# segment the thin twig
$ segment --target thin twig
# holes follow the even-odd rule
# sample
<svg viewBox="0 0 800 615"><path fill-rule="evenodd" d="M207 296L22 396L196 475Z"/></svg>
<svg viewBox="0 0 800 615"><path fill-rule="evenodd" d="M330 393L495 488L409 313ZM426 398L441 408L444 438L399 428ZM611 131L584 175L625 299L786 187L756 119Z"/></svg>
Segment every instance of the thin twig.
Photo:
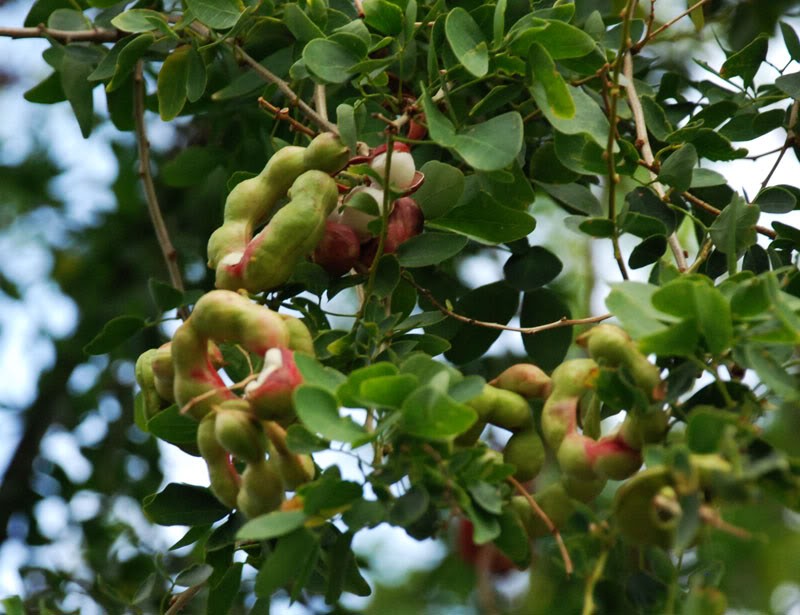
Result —
<svg viewBox="0 0 800 615"><path fill-rule="evenodd" d="M650 33L638 43L631 47L631 53L636 54L647 44L653 39L669 28L696 9L701 7L709 2L711 0L699 0L698 2L685 10L677 16Z"/></svg>
<svg viewBox="0 0 800 615"><path fill-rule="evenodd" d="M257 61L238 45L232 42L230 42L237 54L260 76L266 81L275 84L278 88L289 100L290 105L298 107L303 114L324 130L339 135L338 127L322 116L310 106L301 99L291 88L288 83L273 73Z"/></svg>
<svg viewBox="0 0 800 615"><path fill-rule="evenodd" d="M329 120L328 116L326 94L326 87L322 84L315 84L314 89L314 105L318 114L324 119Z"/></svg>
<svg viewBox="0 0 800 615"><path fill-rule="evenodd" d="M198 403L213 396L218 393L225 391L230 391L239 389L244 387L249 383L257 378L259 374L251 374L239 382L238 382L230 386L215 387L206 391L203 393L194 397L179 410L180 414L185 414Z"/></svg>
<svg viewBox="0 0 800 615"><path fill-rule="evenodd" d="M542 521L553 536L557 544L564 562L566 574L570 577L574 570L572 562L559 530L523 485L512 476L508 476L507 480L515 489L516 491L524 497L532 509Z"/></svg>
<svg viewBox="0 0 800 615"><path fill-rule="evenodd" d="M177 260L178 256L170 238L159 204L150 168L150 147L147 135L144 117L145 107L145 86L143 74L143 63L140 59L136 64L134 75L134 108L135 128L139 161L139 174L143 187L149 215L167 268L172 286L183 293L184 287ZM179 316L184 320L189 316L186 307L180 307L178 311Z"/></svg>
<svg viewBox="0 0 800 615"><path fill-rule="evenodd" d="M765 178L761 185L761 190L765 189L779 165L788 149L796 140L796 135L794 131L798 117L798 111L800 108L800 101L796 100L791 107L789 120L787 128L787 136L779 152L779 155L769 172Z"/></svg>
<svg viewBox="0 0 800 615"><path fill-rule="evenodd" d="M314 138L316 135L315 131L298 121L289 114L289 109L285 107L283 108L279 108L263 98L264 97L259 97L258 104L263 108L272 113L276 120L288 122L292 129Z"/></svg>
<svg viewBox="0 0 800 615"><path fill-rule="evenodd" d="M482 321L456 313L439 302L429 290L419 285L411 276L404 273L403 277L411 284L442 313L461 322L480 327L499 330L516 332L527 335L533 335L548 330L571 326L597 323L612 317L611 313L579 319L571 319L564 317L556 321L532 327L516 327L492 322Z"/></svg>
<svg viewBox="0 0 800 615"><path fill-rule="evenodd" d="M610 550L610 546L605 547L587 579L584 591L584 603L582 615L593 615L597 610L595 605L593 592L597 584L602 577L609 554Z"/></svg>
<svg viewBox="0 0 800 615"><path fill-rule="evenodd" d="M699 516L703 522L719 530L744 540L748 540L752 538L752 534L747 530L731 524L722 519L717 511L710 506L706 505L701 505L699 512Z"/></svg>
<svg viewBox="0 0 800 615"><path fill-rule="evenodd" d="M635 126L637 138L636 143L645 161L652 166L655 160L649 140L643 108L635 87L633 76L633 62L630 54L626 54L623 64L623 71L625 78L625 87ZM682 272L687 271L687 265L685 253L677 236L677 232L673 231L668 238L668 242L675 259L678 270ZM650 173L654 188L659 196L663 201L666 193L662 185L656 179L655 173L651 169Z"/></svg>
<svg viewBox="0 0 800 615"><path fill-rule="evenodd" d="M693 204L708 212L718 216L722 213L721 210L697 197L689 192L683 192L682 196ZM777 235L774 230L758 225L753 228L759 233L771 239L775 239Z"/></svg>
<svg viewBox="0 0 800 615"><path fill-rule="evenodd" d="M64 43L77 42L114 42L124 37L126 33L113 29L95 29L71 31L47 28L42 24L36 27L0 27L0 37L6 37L14 39L31 38L51 38Z"/></svg>
<svg viewBox="0 0 800 615"><path fill-rule="evenodd" d="M170 608L165 613L165 615L175 615L181 611L204 586L205 582L191 586L181 593L173 597Z"/></svg>

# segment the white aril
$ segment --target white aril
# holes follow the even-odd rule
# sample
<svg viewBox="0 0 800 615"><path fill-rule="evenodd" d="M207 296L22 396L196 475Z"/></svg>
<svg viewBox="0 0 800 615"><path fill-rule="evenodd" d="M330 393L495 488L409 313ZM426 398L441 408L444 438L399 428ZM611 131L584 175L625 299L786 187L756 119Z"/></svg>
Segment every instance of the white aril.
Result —
<svg viewBox="0 0 800 615"><path fill-rule="evenodd" d="M402 191L409 187L413 182L416 169L414 161L410 152L395 148L393 152L391 160L391 166L389 174L390 185L398 191ZM370 165L373 170L380 176L382 183L385 177L387 157L385 151L374 157Z"/></svg>

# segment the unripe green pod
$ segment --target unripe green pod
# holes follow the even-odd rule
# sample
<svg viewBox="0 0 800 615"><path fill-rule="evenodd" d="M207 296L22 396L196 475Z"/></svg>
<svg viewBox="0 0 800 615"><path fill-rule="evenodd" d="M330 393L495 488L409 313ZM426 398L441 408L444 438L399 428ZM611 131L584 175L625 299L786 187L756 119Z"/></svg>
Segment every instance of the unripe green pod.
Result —
<svg viewBox="0 0 800 615"><path fill-rule="evenodd" d="M673 542L679 521L679 517L665 515L658 510L655 505L656 496L668 497L672 488L669 470L665 467L659 466L639 473L622 484L615 494L614 507L614 518L623 536L629 541L639 545L653 545L668 548Z"/></svg>
<svg viewBox="0 0 800 615"><path fill-rule="evenodd" d="M552 382L545 372L535 365L527 363L519 363L508 368L488 383L498 388L514 392L528 399L546 399L552 391Z"/></svg>
<svg viewBox="0 0 800 615"><path fill-rule="evenodd" d="M516 470L513 476L521 483L532 479L538 475L545 461L545 452L543 442L534 428L514 434L507 442L503 452L504 461L515 466Z"/></svg>
<svg viewBox="0 0 800 615"><path fill-rule="evenodd" d="M525 399L516 393L497 388L487 384L479 395L466 403L477 411L480 421L484 421L505 429L516 431L531 426L533 422L533 417L530 407Z"/></svg>
<svg viewBox="0 0 800 615"><path fill-rule="evenodd" d="M249 404L244 403L245 408L231 408L231 402L225 402L216 408L215 434L217 440L224 449L236 457L248 463L254 463L264 458L267 445L266 436L259 420L249 412ZM241 405L238 401L232 401L237 406Z"/></svg>
<svg viewBox="0 0 800 615"><path fill-rule="evenodd" d="M288 314L280 313L279 315L283 320L287 328L289 335L289 343L288 348L294 351L311 356L315 356L313 338L309 330L301 320Z"/></svg>
<svg viewBox="0 0 800 615"><path fill-rule="evenodd" d="M281 477L274 463L263 460L248 465L242 475L241 487L236 502L237 508L248 518L253 518L273 511L279 508L284 498L284 489Z"/></svg>
<svg viewBox="0 0 800 615"><path fill-rule="evenodd" d="M598 365L591 359L577 359L564 362L555 369L552 375L553 390L544 405L542 412L542 431L545 441L552 450L557 451L565 436L576 430L578 407L581 399L587 392L591 391L591 384L598 371Z"/></svg>
<svg viewBox="0 0 800 615"><path fill-rule="evenodd" d="M154 382L156 389L161 397L170 402L174 402L174 367L172 361L171 346L171 342L163 345L156 350L152 360L152 369L155 377Z"/></svg>
<svg viewBox="0 0 800 615"><path fill-rule="evenodd" d="M137 360L135 366L135 377L137 382L141 389L141 394L144 410L145 418L148 420L157 414L163 407L163 399L159 394L155 382L155 377L152 366L152 362L158 351L155 349L150 349L141 354Z"/></svg>
<svg viewBox="0 0 800 615"><path fill-rule="evenodd" d="M617 434L604 437L595 442L591 440L587 445L587 455L597 476L614 480L623 480L636 473L642 464L641 450L632 448Z"/></svg>
<svg viewBox="0 0 800 615"><path fill-rule="evenodd" d="M215 417L213 413L206 416L200 423L197 434L197 443L200 454L206 462L210 481L210 489L217 499L231 509L237 507L237 498L239 491L239 477L232 464L228 453L217 441L215 431Z"/></svg>
<svg viewBox="0 0 800 615"><path fill-rule="evenodd" d="M570 497L585 503L593 501L602 491L607 483L607 479L597 478L587 480L583 480L564 474L561 479L565 491Z"/></svg>
<svg viewBox="0 0 800 615"><path fill-rule="evenodd" d="M329 174L337 172L346 165L351 155L350 150L344 144L339 137L332 133L327 132L320 134L314 138L305 150L303 156L303 161L306 169L316 169Z"/></svg>
<svg viewBox="0 0 800 615"><path fill-rule="evenodd" d="M651 400L663 398L663 386L660 376L660 369L648 361L625 331L616 326L607 324L599 324L577 338L578 343L586 347L590 356L602 364L616 367L623 365L629 369L637 385L644 390Z"/></svg>
<svg viewBox="0 0 800 615"><path fill-rule="evenodd" d="M216 287L234 290L244 288L253 293L270 289L285 283L291 275L297 263L312 252L324 234L326 219L335 207L338 199L338 189L334 180L322 171L308 171L299 176L289 190L290 201L276 213L265 228L249 242L243 252L232 252L219 262L216 269Z"/></svg>
<svg viewBox="0 0 800 615"><path fill-rule="evenodd" d="M590 480L597 478L587 453L587 444L593 440L573 431L567 434L557 450L557 459L560 467L563 474L582 480Z"/></svg>
<svg viewBox="0 0 800 615"><path fill-rule="evenodd" d="M661 410L657 410L643 414L633 414L629 413L620 428L620 437L631 447L637 449L641 449L644 445L654 443L661 442L663 439L668 427L669 415Z"/></svg>
<svg viewBox="0 0 800 615"><path fill-rule="evenodd" d="M560 483L555 483L533 495L534 499L556 528L561 528L575 511L575 505ZM533 539L551 534L548 527L531 507L527 499L523 496L518 495L512 497L511 506L518 516L529 538Z"/></svg>
<svg viewBox="0 0 800 615"><path fill-rule="evenodd" d="M316 467L311 456L294 454L284 455L271 448L270 451L270 459L275 463L283 481L284 488L289 491L294 491L300 486L313 480L316 473Z"/></svg>

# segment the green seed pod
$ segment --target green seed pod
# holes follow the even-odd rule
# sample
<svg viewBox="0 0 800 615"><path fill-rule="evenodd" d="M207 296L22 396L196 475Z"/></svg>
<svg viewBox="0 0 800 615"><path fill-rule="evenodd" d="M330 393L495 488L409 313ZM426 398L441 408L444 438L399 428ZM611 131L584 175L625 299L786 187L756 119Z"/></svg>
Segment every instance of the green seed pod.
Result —
<svg viewBox="0 0 800 615"><path fill-rule="evenodd" d="M281 476L274 463L263 460L249 464L242 475L241 487L236 502L237 508L248 518L253 518L273 511L279 508L284 498L284 490Z"/></svg>
<svg viewBox="0 0 800 615"><path fill-rule="evenodd" d="M564 362L555 369L552 375L553 388L551 393L544 405L542 412L542 431L545 441L553 450L557 451L564 437L576 429L578 406L582 397L591 390L591 383L597 372L597 365L592 359L577 359Z"/></svg>
<svg viewBox="0 0 800 615"><path fill-rule="evenodd" d="M497 388L487 384L479 395L466 403L478 413L479 421L484 421L505 429L516 431L531 426L533 422L533 417L530 407L525 399L516 393Z"/></svg>
<svg viewBox="0 0 800 615"><path fill-rule="evenodd" d="M534 428L514 434L508 441L503 452L504 461L517 467L513 477L519 481L524 482L532 479L538 475L545 461L545 452L543 442Z"/></svg>
<svg viewBox="0 0 800 615"><path fill-rule="evenodd" d="M581 480L573 476L563 475L561 481L565 491L570 497L585 503L593 501L602 491L607 483L606 479L597 478L589 480Z"/></svg>
<svg viewBox="0 0 800 615"><path fill-rule="evenodd" d="M306 169L316 169L330 174L338 171L346 165L351 155L350 151L340 138L332 133L322 133L314 138L304 152L303 157L304 164Z"/></svg>
<svg viewBox="0 0 800 615"><path fill-rule="evenodd" d="M154 382L156 389L161 397L167 401L174 402L174 368L172 362L171 347L171 343L166 343L157 349L152 361L152 367L155 378Z"/></svg>
<svg viewBox="0 0 800 615"><path fill-rule="evenodd" d="M666 513L663 509L656 506L656 495L678 504L671 483L670 472L666 467L660 466L639 473L622 484L615 494L614 507L614 518L623 536L630 542L640 545L653 545L668 548L673 542L680 517Z"/></svg>
<svg viewBox="0 0 800 615"><path fill-rule="evenodd" d="M313 338L309 330L301 320L288 314L280 313L279 315L283 320L287 328L289 335L289 349L314 357L315 354Z"/></svg>
<svg viewBox="0 0 800 615"><path fill-rule="evenodd" d="M590 356L602 364L617 367L623 365L629 369L637 385L645 391L652 400L663 398L663 385L661 381L659 368L649 362L624 330L617 326L606 324L599 324L577 338L577 343L586 347Z"/></svg>
<svg viewBox="0 0 800 615"><path fill-rule="evenodd" d="M215 497L226 506L234 509L237 505L237 498L239 491L239 477L234 468L227 452L217 441L215 431L215 416L213 413L206 416L200 423L197 434L197 443L200 454L206 462L210 481L210 488Z"/></svg>
<svg viewBox="0 0 800 615"><path fill-rule="evenodd" d="M254 463L264 458L266 451L266 436L259 420L249 412L249 404L245 403L245 410L238 408L230 408L231 402L225 402L216 408L215 434L217 441L227 451L236 457L248 463ZM239 405L238 401L232 403Z"/></svg>
<svg viewBox="0 0 800 615"><path fill-rule="evenodd" d="M528 399L545 399L550 395L552 388L552 382L545 372L535 365L526 363L519 363L508 368L488 384L498 388L514 392Z"/></svg>
<svg viewBox="0 0 800 615"><path fill-rule="evenodd" d="M144 409L145 418L149 420L151 418L161 411L164 406L164 400L159 394L156 386L152 363L158 352L156 349L151 349L144 352L137 360L135 366L135 377L137 382L140 387Z"/></svg>

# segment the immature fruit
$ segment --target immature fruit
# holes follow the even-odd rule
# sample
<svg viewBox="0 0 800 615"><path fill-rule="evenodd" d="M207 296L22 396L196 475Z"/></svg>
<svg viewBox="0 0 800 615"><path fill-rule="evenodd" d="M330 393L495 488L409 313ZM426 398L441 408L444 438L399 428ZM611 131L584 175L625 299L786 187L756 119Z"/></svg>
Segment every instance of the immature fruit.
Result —
<svg viewBox="0 0 800 615"><path fill-rule="evenodd" d="M508 368L488 383L498 388L515 392L528 399L546 399L552 391L552 382L545 372L535 365L527 363L519 363Z"/></svg>
<svg viewBox="0 0 800 615"><path fill-rule="evenodd" d="M538 475L545 461L545 452L542 440L535 430L531 429L514 434L507 443L503 452L504 461L517 467L513 477L522 483L532 479Z"/></svg>
<svg viewBox="0 0 800 615"><path fill-rule="evenodd" d="M348 225L329 220L328 219L323 237L313 253L312 260L326 270L331 276L338 277L344 275L352 269L359 260L361 249L359 238L355 231Z"/></svg>
<svg viewBox="0 0 800 615"><path fill-rule="evenodd" d="M273 511L279 508L284 498L284 490L281 477L274 463L262 460L256 463L249 464L242 475L241 487L236 501L238 509L248 518L253 518Z"/></svg>
<svg viewBox="0 0 800 615"><path fill-rule="evenodd" d="M215 433L217 440L223 448L236 457L248 463L254 463L264 458L266 451L266 437L258 419L249 412L240 408L232 409L224 404L216 410Z"/></svg>
<svg viewBox="0 0 800 615"><path fill-rule="evenodd" d="M206 463L209 475L211 491L219 501L230 508L236 508L238 498L240 478L233 465L229 454L217 441L215 431L215 424L216 418L215 413L211 413L201 420L197 433L197 443L200 454Z"/></svg>

